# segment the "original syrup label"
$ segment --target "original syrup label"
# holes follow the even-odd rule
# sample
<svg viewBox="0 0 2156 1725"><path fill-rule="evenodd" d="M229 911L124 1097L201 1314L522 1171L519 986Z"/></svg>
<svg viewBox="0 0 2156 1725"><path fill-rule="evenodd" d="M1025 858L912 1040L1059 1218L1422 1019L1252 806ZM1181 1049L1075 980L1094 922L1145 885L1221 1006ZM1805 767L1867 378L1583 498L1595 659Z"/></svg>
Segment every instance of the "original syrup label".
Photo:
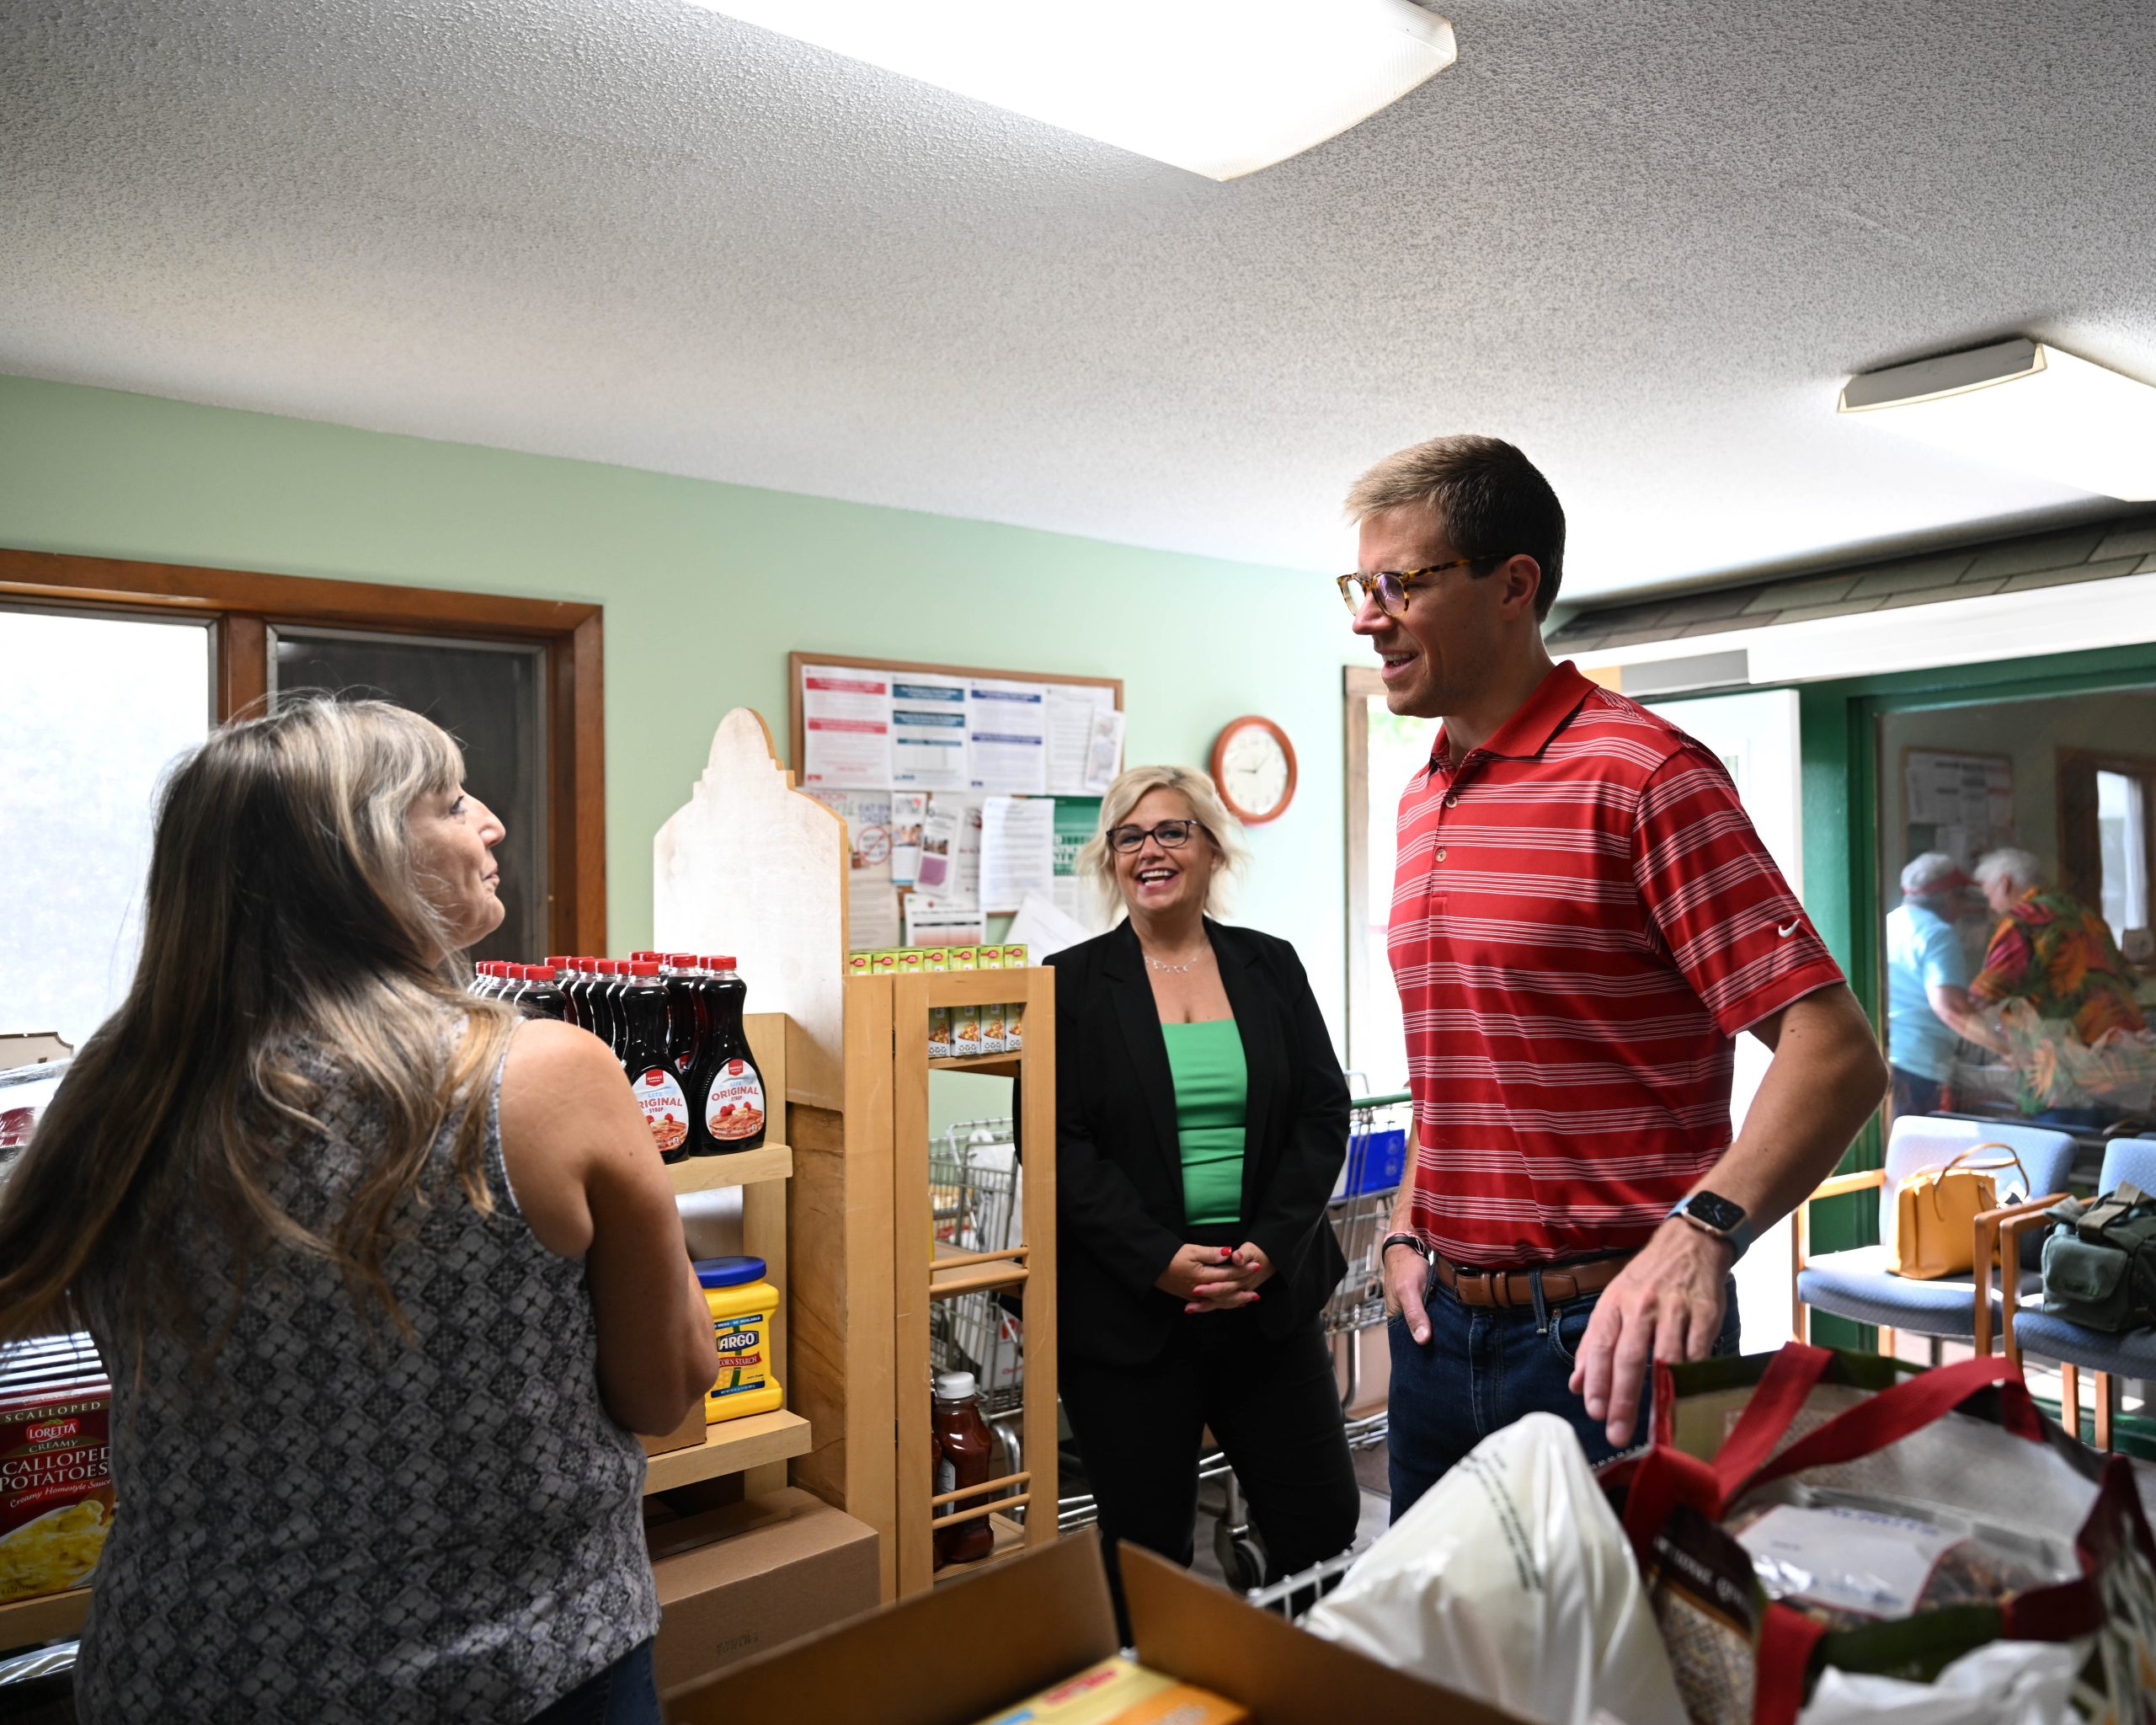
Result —
<svg viewBox="0 0 2156 1725"><path fill-rule="evenodd" d="M750 1138L763 1128L765 1121L765 1097L760 1076L746 1062L737 1058L728 1061L714 1080L707 1096L706 1129L715 1141L731 1141Z"/></svg>
<svg viewBox="0 0 2156 1725"><path fill-rule="evenodd" d="M661 1067L647 1068L636 1082L635 1092L657 1147L663 1152L678 1150L688 1139L689 1114L686 1097L678 1081Z"/></svg>

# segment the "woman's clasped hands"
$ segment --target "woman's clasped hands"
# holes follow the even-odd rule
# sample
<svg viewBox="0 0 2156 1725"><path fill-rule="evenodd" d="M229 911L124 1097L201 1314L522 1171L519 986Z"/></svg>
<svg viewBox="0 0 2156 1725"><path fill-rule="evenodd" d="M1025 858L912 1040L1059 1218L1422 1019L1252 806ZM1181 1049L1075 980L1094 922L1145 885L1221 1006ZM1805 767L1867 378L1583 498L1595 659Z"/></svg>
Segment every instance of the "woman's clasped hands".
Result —
<svg viewBox="0 0 2156 1725"><path fill-rule="evenodd" d="M1272 1262L1255 1243L1246 1242L1238 1247L1187 1244L1178 1249L1155 1285L1183 1300L1186 1315L1230 1311L1257 1302L1259 1286L1273 1274Z"/></svg>

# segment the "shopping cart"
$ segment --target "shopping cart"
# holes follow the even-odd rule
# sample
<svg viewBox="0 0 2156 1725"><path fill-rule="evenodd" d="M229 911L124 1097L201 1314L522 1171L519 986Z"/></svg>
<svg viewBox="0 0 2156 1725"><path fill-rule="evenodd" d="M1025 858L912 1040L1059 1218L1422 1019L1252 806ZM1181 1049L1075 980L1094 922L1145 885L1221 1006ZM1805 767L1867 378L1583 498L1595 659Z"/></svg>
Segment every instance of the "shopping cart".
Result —
<svg viewBox="0 0 2156 1725"><path fill-rule="evenodd" d="M1008 1119L960 1123L947 1129L942 1143L931 1145L930 1183L937 1242L964 1252L1004 1251L1018 1243L1022 1216L1022 1177ZM1023 1351L1022 1323L991 1290L933 1303L931 1312L931 1362L934 1372L971 1372L979 1389L982 1413L1007 1462L999 1473L1022 1471ZM1009 1513L1022 1523L1022 1507Z"/></svg>
<svg viewBox="0 0 2156 1725"><path fill-rule="evenodd" d="M1348 1154L1327 1215L1347 1263L1346 1273L1321 1315L1326 1336L1346 1343L1346 1381L1342 1397L1350 1450L1381 1445L1388 1436L1388 1414L1384 1407L1356 1418L1351 1412L1364 1400L1360 1333L1386 1322L1380 1245L1388 1231L1398 1188L1406 1173L1412 1135L1411 1096L1403 1092L1358 1098L1353 1105ZM1311 1587L1342 1574L1358 1553L1353 1551L1269 1589L1262 1586L1268 1562L1261 1540L1248 1519L1240 1487L1225 1459L1216 1450L1201 1459L1200 1481L1225 1476L1226 1503L1214 1530L1214 1554L1227 1579L1253 1600L1294 1614L1316 1597Z"/></svg>

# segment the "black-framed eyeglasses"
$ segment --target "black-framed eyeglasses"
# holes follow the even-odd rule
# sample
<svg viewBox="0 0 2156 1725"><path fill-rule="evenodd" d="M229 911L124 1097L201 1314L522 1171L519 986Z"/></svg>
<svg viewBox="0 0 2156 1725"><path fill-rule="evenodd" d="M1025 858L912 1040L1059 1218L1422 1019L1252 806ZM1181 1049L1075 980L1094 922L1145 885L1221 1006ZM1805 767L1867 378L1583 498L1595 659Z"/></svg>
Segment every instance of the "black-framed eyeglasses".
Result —
<svg viewBox="0 0 2156 1725"><path fill-rule="evenodd" d="M1209 831L1196 820L1171 820L1159 822L1149 829L1127 824L1109 830L1106 836L1112 847L1118 852L1129 853L1138 852L1149 836L1165 850L1180 849L1188 843L1193 833Z"/></svg>
<svg viewBox="0 0 2156 1725"><path fill-rule="evenodd" d="M1384 614L1393 617L1404 614L1410 590L1417 584L1452 569L1502 561L1502 554L1458 558L1444 563L1405 571L1383 571L1368 574L1355 572L1336 578L1342 600L1352 613L1358 614L1374 595Z"/></svg>

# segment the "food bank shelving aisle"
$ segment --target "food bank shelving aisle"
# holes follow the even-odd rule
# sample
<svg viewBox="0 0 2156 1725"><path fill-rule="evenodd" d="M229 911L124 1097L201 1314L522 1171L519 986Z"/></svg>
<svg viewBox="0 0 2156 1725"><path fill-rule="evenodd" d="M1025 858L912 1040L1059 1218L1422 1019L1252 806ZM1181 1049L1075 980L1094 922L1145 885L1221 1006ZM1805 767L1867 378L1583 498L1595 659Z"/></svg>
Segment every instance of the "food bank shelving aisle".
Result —
<svg viewBox="0 0 2156 1725"><path fill-rule="evenodd" d="M897 1479L898 1592L906 1596L1058 1536L1058 1423L1056 1379L1054 1014L1053 969L1036 966L1017 969L859 978L848 983L849 996L880 1017L887 994L894 1047L892 1099ZM935 1301L982 1291L1007 1292L1018 1300L1025 1341L1021 1466L978 1487L937 1495L932 1489L931 1307ZM1021 1240L1004 1248L971 1252L937 1240L930 1167L928 1085L937 1070L963 1070L1020 1079L1017 1125L1022 1156ZM948 1060L928 1055L931 1007L984 1006L1022 1004L1023 1051ZM988 1517L997 1537L990 1557L935 1570L931 1546L939 1511L951 1520ZM1022 1529L1007 1512L1024 1509Z"/></svg>
<svg viewBox="0 0 2156 1725"><path fill-rule="evenodd" d="M755 1004L784 1012L784 1135L793 1172L787 1184L787 1405L809 1422L810 1444L791 1461L790 1481L878 1530L883 1598L920 1592L976 1564L933 1568L931 1521L947 1503L985 1515L996 1533L995 1555L1054 1539L1054 975L1044 968L908 979L846 975L849 849L844 822L821 802L795 789L760 715L742 708L722 719L691 800L662 826L654 842L654 941L660 948L736 953ZM1020 1300L1029 1344L1019 1468L985 1488L932 1502L930 1315L933 1301L986 1288L1011 1289ZM997 1252L935 1256L928 1138L929 1074L947 1067L1023 1076L1026 1197L1021 1244ZM931 1061L926 1052L930 1004L1024 1002L1025 1052ZM750 1474L751 1493L770 1476Z"/></svg>
<svg viewBox="0 0 2156 1725"><path fill-rule="evenodd" d="M742 1191L743 1250L766 1261L767 1279L780 1290L781 1300L771 1323L771 1357L779 1383L791 1391L786 1340L788 1247L787 1197L793 1171L792 1151L779 1140L786 1122L783 1105L772 1106L787 1095L788 1019L782 1012L744 1014L744 1028L766 1087L767 1141L755 1151L689 1159L668 1167L677 1197L738 1186ZM702 1442L651 1455L648 1460L645 1495L737 1472L745 1473L744 1489L750 1494L781 1488L787 1483L787 1461L811 1447L811 1425L790 1407L709 1424Z"/></svg>

